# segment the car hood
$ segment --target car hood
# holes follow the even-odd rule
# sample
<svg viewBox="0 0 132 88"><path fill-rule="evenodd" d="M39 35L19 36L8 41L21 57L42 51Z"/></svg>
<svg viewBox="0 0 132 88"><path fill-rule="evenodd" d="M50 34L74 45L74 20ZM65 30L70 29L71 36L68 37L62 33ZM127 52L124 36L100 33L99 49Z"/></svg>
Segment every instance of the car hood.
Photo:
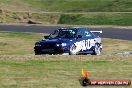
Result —
<svg viewBox="0 0 132 88"><path fill-rule="evenodd" d="M38 42L41 43L67 43L72 42L76 39L74 38L68 38L70 39L64 38L57 38L53 39L43 39L40 41Z"/></svg>

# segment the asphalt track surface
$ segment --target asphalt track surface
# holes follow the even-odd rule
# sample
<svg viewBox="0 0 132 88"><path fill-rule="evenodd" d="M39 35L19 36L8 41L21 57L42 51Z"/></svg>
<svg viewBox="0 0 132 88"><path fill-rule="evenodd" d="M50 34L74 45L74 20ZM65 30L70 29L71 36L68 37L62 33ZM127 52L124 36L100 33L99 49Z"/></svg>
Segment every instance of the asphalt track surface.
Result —
<svg viewBox="0 0 132 88"><path fill-rule="evenodd" d="M27 32L42 33L51 33L56 29L61 28L63 27L57 26L40 26L30 25L26 26L22 25L0 25L0 31L16 32ZM99 34L100 37L105 38L117 39L128 40L132 40L132 29L115 28L111 28L109 27L107 28L89 28L92 30L101 30L104 32L101 34Z"/></svg>

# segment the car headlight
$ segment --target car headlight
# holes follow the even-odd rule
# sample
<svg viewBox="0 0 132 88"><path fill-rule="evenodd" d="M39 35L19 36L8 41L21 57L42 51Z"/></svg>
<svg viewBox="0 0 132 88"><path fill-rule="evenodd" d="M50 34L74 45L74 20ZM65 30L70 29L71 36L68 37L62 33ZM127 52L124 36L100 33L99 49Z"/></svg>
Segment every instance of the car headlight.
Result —
<svg viewBox="0 0 132 88"><path fill-rule="evenodd" d="M42 46L39 44L35 44L35 46Z"/></svg>
<svg viewBox="0 0 132 88"><path fill-rule="evenodd" d="M57 47L62 46L63 47L67 45L66 43L62 43L60 44L56 44L56 46L59 46Z"/></svg>
<svg viewBox="0 0 132 88"><path fill-rule="evenodd" d="M59 47L60 45L61 44L57 44L55 45Z"/></svg>
<svg viewBox="0 0 132 88"><path fill-rule="evenodd" d="M63 46L64 46L68 45L65 43L60 44Z"/></svg>

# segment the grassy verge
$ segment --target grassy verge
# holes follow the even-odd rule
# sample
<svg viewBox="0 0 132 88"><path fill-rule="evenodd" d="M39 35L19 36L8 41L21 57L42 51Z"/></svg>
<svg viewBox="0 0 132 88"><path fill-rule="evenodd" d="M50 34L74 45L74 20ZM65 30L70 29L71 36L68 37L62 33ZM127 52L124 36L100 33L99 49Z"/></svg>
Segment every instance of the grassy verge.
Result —
<svg viewBox="0 0 132 88"><path fill-rule="evenodd" d="M128 79L132 80L132 56L130 55L120 55L112 54L113 52L120 51L132 51L132 41L119 40L107 39L103 39L103 50L102 55L98 56L87 55L67 56L58 55L48 56L50 55L35 56L33 52L33 48L35 41L40 40L43 36L43 34L29 33L6 32L0 32L0 83L0 87L3 88L37 88L68 88L82 88L80 85L78 80L81 75L81 70L82 66L85 70L88 70L90 78L93 79ZM117 86L113 87L111 86L107 88L117 88ZM104 88L107 86L102 86L98 88ZM127 86L129 87L124 87L127 88L131 88L132 86ZM94 87L89 87L92 88Z"/></svg>
<svg viewBox="0 0 132 88"><path fill-rule="evenodd" d="M31 61L23 62L9 61L5 60L7 61L1 61L0 65L1 73L0 78L2 79L0 83L0 86L3 88L3 87L8 88L19 88L21 87L30 88L28 87L37 88L45 87L50 88L55 88L53 87L59 88L63 87L64 88L81 88L81 87L78 82L78 77L79 77L81 73L80 70L82 66L86 69L90 70L89 71L90 77L93 79L98 79L96 78L102 79L109 78L107 77L114 78L122 78L131 79L131 72L132 63L130 62L117 62L113 63L108 61L84 61L86 62L80 61L45 61ZM110 64L110 68L109 66ZM127 66L127 70L126 68Z"/></svg>
<svg viewBox="0 0 132 88"><path fill-rule="evenodd" d="M0 55L7 54L17 54L21 55L29 53L28 54L34 53L33 52L33 48L35 41L36 41L43 37L43 36L42 34L28 33L23 33L11 32L13 33L7 32L0 32Z"/></svg>
<svg viewBox="0 0 132 88"><path fill-rule="evenodd" d="M98 57L78 56L39 56L33 57L35 56L30 56L30 58L21 56L16 60L16 55L14 58L11 56L10 55L10 60L8 57L4 57L3 60L0 60L0 79L1 77L0 83L0 87L3 88L18 88L22 87L27 88L40 88L44 87L49 88L82 88L80 85L78 80L81 75L81 70L82 66L85 70L88 70L90 78L93 79L128 79L132 80L132 69L131 71L132 65L132 61L123 60L123 61L117 60L115 59L121 57L117 55L117 57L112 60L111 58L107 56L107 60L103 60L102 57ZM107 88L117 88L117 86L111 86ZM96 87L99 88L106 88L106 86L101 86L103 87ZM122 56L122 58L126 59L126 56ZM124 87L127 88L131 88L132 86L127 86L129 87ZM92 58L96 59L94 60L90 59ZM119 86L122 88L125 88L123 87ZM131 58L131 56L128 57ZM77 58L75 59L72 58ZM92 88L94 87L89 87ZM21 61L20 59L21 57Z"/></svg>

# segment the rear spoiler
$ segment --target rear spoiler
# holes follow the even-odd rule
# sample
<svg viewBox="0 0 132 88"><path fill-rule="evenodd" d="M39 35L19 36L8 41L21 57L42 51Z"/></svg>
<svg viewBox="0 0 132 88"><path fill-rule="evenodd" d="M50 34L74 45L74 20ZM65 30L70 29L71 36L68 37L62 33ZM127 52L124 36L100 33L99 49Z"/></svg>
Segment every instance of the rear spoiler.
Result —
<svg viewBox="0 0 132 88"><path fill-rule="evenodd" d="M103 33L102 29L101 31L90 31L93 33Z"/></svg>

